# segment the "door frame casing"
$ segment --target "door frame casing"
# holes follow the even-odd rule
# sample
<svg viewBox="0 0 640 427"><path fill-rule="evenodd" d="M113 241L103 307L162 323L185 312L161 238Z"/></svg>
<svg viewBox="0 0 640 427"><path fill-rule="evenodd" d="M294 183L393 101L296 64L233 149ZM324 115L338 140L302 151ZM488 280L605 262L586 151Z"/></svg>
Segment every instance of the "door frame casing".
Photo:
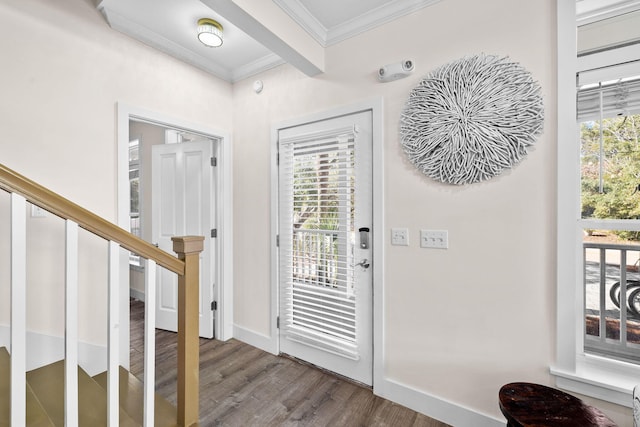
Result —
<svg viewBox="0 0 640 427"><path fill-rule="evenodd" d="M383 378L384 356L383 346L384 338L384 312L383 308L384 294L384 210L383 113L383 97L377 97L356 103L334 108L321 112L294 118L273 124L271 128L271 225L270 247L271 251L271 275L270 346L268 350L275 354L280 354L279 333L277 325L279 293L279 259L277 243L278 229L278 202L279 198L278 181L278 165L277 160L279 131L282 129L367 111L371 111L372 117L372 177L373 201L372 205L373 225L372 241L373 309L372 325L373 329L373 386L380 384Z"/></svg>
<svg viewBox="0 0 640 427"><path fill-rule="evenodd" d="M216 211L217 243L216 257L213 261L217 268L216 273L212 276L215 282L216 298L218 309L215 315L215 335L217 339L225 341L233 337L233 255L232 236L233 230L232 201L232 151L230 133L160 113L117 102L117 217L118 225L127 230L129 229L129 187L128 164L129 120L141 121L164 127L181 129L195 133L210 136L221 141L213 150L218 160L215 172ZM128 253L121 257L121 283L126 284L127 290L125 297L128 304L129 291Z"/></svg>

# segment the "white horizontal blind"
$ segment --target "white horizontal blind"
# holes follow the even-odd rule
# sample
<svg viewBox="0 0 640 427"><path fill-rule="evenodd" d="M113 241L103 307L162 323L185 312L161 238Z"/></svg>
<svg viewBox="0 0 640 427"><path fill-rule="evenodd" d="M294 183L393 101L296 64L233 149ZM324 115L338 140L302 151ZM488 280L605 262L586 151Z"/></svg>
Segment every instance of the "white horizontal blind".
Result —
<svg viewBox="0 0 640 427"><path fill-rule="evenodd" d="M602 117L606 118L640 113L640 76L628 79L624 79L588 85L584 85L578 89L577 103L578 111L577 117L579 122L599 119L602 105Z"/></svg>
<svg viewBox="0 0 640 427"><path fill-rule="evenodd" d="M318 133L279 141L280 169L279 181L280 193L280 246L281 332L287 339L295 341L355 360L359 359L356 341L356 301L354 291L354 168L355 154L354 150L355 130L351 127L327 133Z"/></svg>

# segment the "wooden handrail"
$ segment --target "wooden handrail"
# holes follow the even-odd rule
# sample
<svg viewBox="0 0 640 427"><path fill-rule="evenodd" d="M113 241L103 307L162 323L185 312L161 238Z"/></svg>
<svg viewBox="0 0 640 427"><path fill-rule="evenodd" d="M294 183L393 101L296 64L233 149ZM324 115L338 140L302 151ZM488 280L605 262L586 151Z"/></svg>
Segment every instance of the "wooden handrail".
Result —
<svg viewBox="0 0 640 427"><path fill-rule="evenodd" d="M120 246L145 258L152 259L159 265L179 275L184 275L185 263L181 260L130 233L118 226L100 217L59 195L10 169L0 163L0 188L10 192L14 192L23 196L31 203L40 207L62 218L74 221L82 228L107 240L117 242Z"/></svg>
<svg viewBox="0 0 640 427"><path fill-rule="evenodd" d="M199 255L203 248L203 236L191 236L173 237L173 250L177 253L176 257L135 236L121 228L10 169L0 163L0 189L23 196L26 200L64 219L72 220L80 227L143 257L154 261L158 265L178 274L178 365L177 369L178 395L177 419L180 426L197 426L199 421L198 403L199 399L199 333L198 329L199 317Z"/></svg>

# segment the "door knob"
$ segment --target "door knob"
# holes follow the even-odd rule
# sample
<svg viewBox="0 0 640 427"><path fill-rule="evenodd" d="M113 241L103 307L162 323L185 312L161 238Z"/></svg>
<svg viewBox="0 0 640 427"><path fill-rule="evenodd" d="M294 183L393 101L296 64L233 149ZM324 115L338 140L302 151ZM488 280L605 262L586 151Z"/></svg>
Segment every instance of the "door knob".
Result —
<svg viewBox="0 0 640 427"><path fill-rule="evenodd" d="M355 264L355 265L363 267L365 269L369 268L370 266L370 264L367 259L364 259L358 263Z"/></svg>

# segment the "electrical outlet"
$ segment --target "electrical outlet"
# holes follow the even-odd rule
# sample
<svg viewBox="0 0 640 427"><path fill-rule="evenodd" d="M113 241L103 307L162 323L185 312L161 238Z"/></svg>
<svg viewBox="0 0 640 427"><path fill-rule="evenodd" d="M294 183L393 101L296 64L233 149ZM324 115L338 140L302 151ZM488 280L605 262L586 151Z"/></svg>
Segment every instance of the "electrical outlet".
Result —
<svg viewBox="0 0 640 427"><path fill-rule="evenodd" d="M408 228L391 228L391 244L394 245L409 246L408 232Z"/></svg>
<svg viewBox="0 0 640 427"><path fill-rule="evenodd" d="M448 230L420 230L420 246L423 248L429 248L448 249Z"/></svg>

